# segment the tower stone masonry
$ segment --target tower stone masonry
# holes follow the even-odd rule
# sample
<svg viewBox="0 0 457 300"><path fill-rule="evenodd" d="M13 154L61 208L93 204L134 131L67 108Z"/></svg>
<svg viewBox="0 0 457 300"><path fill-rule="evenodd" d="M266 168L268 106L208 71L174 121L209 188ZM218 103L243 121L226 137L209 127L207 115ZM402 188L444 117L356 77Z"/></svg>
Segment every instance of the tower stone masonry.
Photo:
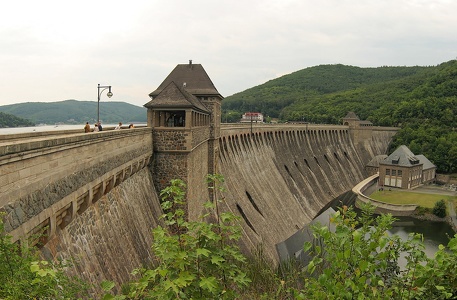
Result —
<svg viewBox="0 0 457 300"><path fill-rule="evenodd" d="M201 64L194 64L189 60L189 64L178 64L159 86L158 88L149 94L151 100L144 105L148 111L148 126L153 128L153 164L154 182L156 190L160 191L169 185L171 179L181 179L187 184L188 214L190 219L198 217L203 203L208 200L212 200L213 195L208 192L205 179L206 175L215 173L220 134L221 118L221 102L223 98L217 90Z"/></svg>

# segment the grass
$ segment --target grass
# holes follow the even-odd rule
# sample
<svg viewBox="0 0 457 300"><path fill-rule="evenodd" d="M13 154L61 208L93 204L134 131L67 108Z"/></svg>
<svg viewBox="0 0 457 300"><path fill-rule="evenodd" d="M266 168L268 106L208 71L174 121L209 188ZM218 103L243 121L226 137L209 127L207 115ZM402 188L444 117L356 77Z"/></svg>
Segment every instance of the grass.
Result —
<svg viewBox="0 0 457 300"><path fill-rule="evenodd" d="M397 190L388 191L387 189L383 191L377 191L371 194L369 197L376 200L388 203L395 204L415 204L424 207L429 208L433 208L436 202L442 199L446 201L452 201L457 202L457 197L453 196L433 194L419 193L409 192Z"/></svg>

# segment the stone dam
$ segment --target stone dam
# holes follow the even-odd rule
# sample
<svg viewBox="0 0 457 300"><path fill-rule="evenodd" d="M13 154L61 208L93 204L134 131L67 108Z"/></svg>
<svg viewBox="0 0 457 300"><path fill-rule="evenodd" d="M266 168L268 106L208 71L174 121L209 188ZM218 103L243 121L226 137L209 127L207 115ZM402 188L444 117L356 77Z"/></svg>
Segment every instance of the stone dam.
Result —
<svg viewBox="0 0 457 300"><path fill-rule="evenodd" d="M279 263L278 247L309 223L333 200L353 197L352 188L368 176L363 168L375 155L386 154L390 141L398 129L375 127L368 121L360 121L353 112L344 118L342 125L288 124L247 124L221 124L221 104L223 99L201 65L190 62L176 67L157 89L149 94L151 100L144 105L147 109L147 127L117 130L108 127L99 132L84 133L83 129L74 131L35 132L28 134L0 135L0 205L6 230L14 242L38 246L43 256L50 259L72 260L73 264L67 272L94 284L91 294L100 293L100 282L107 280L115 281L118 290L122 284L133 278L133 269L153 264L152 241L152 229L161 224L160 192L173 179L181 179L187 183L185 211L189 220L197 220L203 209L203 203L220 199L219 211L230 211L239 217L242 230L241 249L247 254L261 246L264 254L274 262ZM206 174L221 174L225 179L225 191L211 192L205 179Z"/></svg>
<svg viewBox="0 0 457 300"><path fill-rule="evenodd" d="M95 285L106 279L121 283L133 278L129 275L133 269L151 264L152 229L160 223L161 212L156 177L161 173L154 171L154 154L152 150L151 129L146 127L118 132L110 131L88 134L68 132L63 135L2 141L2 176L14 174L12 168L19 168L21 176L29 176L24 179L18 178L14 182L22 192L3 184L1 209L7 213L5 224L19 242L27 232L44 233L48 236L40 246L44 257L51 258L72 259L75 263L68 273L79 275ZM276 246L312 220L330 201L351 191L354 186L365 178L364 165L375 155L385 153L396 128L372 128L370 138L355 142L347 125L287 125L279 126L265 125L252 128L248 126L222 126L218 146L219 150L215 165L216 172L224 176L226 191L214 196L223 200L221 210L230 211L239 216L243 234L240 245L246 253L262 245L265 254L274 261L279 261ZM199 166L192 181L201 182L193 192L194 198L189 200L189 210L199 211L199 206L209 198L204 181L206 169ZM192 166L207 162L198 154ZM91 154L96 147L103 147L106 151L97 155ZM59 170L60 179L56 178L55 170ZM37 172L37 176L31 177L32 172ZM64 165L70 158L72 162ZM190 177L194 174L190 168Z"/></svg>

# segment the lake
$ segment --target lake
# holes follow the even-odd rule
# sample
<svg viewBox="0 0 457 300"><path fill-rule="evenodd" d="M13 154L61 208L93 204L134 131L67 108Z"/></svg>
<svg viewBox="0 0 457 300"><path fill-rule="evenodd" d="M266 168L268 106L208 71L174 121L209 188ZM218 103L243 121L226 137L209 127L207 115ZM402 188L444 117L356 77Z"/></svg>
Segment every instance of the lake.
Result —
<svg viewBox="0 0 457 300"><path fill-rule="evenodd" d="M68 125L64 124L62 125L46 125L38 126L24 127L4 128L0 128L0 135L13 134L23 133L38 132L52 131L61 130L72 130L81 129L83 133L85 124L73 125ZM107 128L110 127L114 127L118 124L102 124L102 126ZM132 123L137 127L142 127L147 125L144 123ZM124 124L125 127L128 127L129 124ZM91 124L91 129L95 125Z"/></svg>

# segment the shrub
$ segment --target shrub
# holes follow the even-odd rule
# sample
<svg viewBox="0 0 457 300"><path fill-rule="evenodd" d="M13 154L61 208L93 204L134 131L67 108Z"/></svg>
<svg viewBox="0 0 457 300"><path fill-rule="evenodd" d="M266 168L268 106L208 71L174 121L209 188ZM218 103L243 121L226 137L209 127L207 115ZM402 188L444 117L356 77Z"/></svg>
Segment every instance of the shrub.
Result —
<svg viewBox="0 0 457 300"><path fill-rule="evenodd" d="M446 215L446 204L444 200L443 199L436 202L433 208L433 214L441 218L444 218Z"/></svg>
<svg viewBox="0 0 457 300"><path fill-rule="evenodd" d="M131 283L126 296L117 296L117 299L139 299L236 299L240 291L249 284L250 280L242 270L242 265L247 261L235 243L241 236L241 229L233 224L237 219L232 213L217 213L218 201L206 203L205 207L209 212L202 216L202 221L187 221L185 217L185 183L181 180L172 180L170 186L161 191L162 208L165 213L162 217L167 227L159 226L153 229L153 236L154 240L152 248L157 263L155 269L138 269L133 272L141 275L139 281ZM210 181L223 181L222 177L215 175L209 175ZM211 216L217 220L213 223L203 221ZM105 283L105 290L109 290L114 285ZM104 299L114 299L106 294ZM212 182L212 189L219 182Z"/></svg>
<svg viewBox="0 0 457 300"><path fill-rule="evenodd" d="M330 230L328 226L313 225L313 234L316 243L307 242L304 249L313 258L305 268L307 275L304 288L294 291L296 298L301 299L449 299L457 294L457 234L450 240L447 248L441 244L434 258L429 259L425 254L422 236L418 234L411 234L408 240L404 241L397 235L388 235L387 231L395 219L390 215L382 215L375 218L371 215L373 209L366 205L362 210L362 216L358 217L351 208L343 207L335 215L331 217L330 222L335 226L335 230ZM400 255L406 260L406 265L400 268L398 263Z"/></svg>
<svg viewBox="0 0 457 300"><path fill-rule="evenodd" d="M11 242L11 236L5 233L2 219L3 215L0 213L0 299L76 299L78 295L82 297L87 296L87 284L75 277L69 277L65 275L64 270L66 266L62 263L54 263L39 259L38 249L25 247L21 247L17 244Z"/></svg>

